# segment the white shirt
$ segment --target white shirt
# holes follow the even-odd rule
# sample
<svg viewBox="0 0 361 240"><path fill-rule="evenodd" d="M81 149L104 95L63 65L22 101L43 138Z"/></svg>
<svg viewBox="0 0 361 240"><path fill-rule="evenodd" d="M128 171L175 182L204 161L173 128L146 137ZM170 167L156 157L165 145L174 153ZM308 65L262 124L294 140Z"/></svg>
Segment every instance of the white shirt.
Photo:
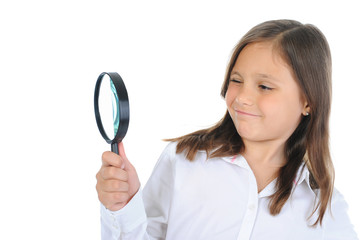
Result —
<svg viewBox="0 0 361 240"><path fill-rule="evenodd" d="M265 239L289 240L306 239L345 240L358 239L347 214L347 205L342 196L336 189L334 192L332 202L332 217L328 210L325 214L322 227L310 227L315 221L316 215L308 220L313 208L316 194L311 188L309 182L309 172L306 167L302 172L300 168L294 183L294 188L292 194L278 215L272 216L269 211L268 205L269 201L268 197L275 192L275 180L259 193L255 177L245 158L240 155L232 157L224 157L207 159L205 151L199 151L193 163L186 159L184 154L175 154L176 143L170 143L160 157L143 191L139 190L130 202L121 210L114 212L107 210L102 204L101 209L102 239L126 239L137 240L143 239L192 240L243 240L250 239L254 240Z"/></svg>

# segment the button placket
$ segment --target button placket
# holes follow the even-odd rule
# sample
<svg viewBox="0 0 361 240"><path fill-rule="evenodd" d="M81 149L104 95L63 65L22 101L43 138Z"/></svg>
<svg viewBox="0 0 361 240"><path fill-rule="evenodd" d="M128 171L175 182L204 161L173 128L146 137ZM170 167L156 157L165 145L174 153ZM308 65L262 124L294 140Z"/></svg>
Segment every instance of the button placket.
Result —
<svg viewBox="0 0 361 240"><path fill-rule="evenodd" d="M111 224L114 230L115 229L114 233L113 231L112 238L115 239L119 239L119 237L121 234L121 230L117 221L117 219L115 215L113 214L115 213L110 213L112 222Z"/></svg>
<svg viewBox="0 0 361 240"><path fill-rule="evenodd" d="M248 203L246 211L241 228L240 232L238 236L238 240L249 239L251 235L255 222L257 214L258 206L258 194L257 183L254 175L250 168L248 166L249 176L249 194Z"/></svg>

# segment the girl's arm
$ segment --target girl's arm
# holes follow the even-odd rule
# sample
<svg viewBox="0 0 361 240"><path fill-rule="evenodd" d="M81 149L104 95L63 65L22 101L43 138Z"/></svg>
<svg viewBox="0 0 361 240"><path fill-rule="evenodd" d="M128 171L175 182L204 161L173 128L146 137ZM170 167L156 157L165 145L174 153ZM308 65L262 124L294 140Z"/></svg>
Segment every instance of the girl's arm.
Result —
<svg viewBox="0 0 361 240"><path fill-rule="evenodd" d="M169 211L173 192L174 172L174 167L175 143L170 143L163 152L158 161L143 191L140 189L128 203L124 207L117 211L111 211L105 208L103 204L101 206L101 231L103 240L114 239L151 240L156 239L160 240L166 238Z"/></svg>

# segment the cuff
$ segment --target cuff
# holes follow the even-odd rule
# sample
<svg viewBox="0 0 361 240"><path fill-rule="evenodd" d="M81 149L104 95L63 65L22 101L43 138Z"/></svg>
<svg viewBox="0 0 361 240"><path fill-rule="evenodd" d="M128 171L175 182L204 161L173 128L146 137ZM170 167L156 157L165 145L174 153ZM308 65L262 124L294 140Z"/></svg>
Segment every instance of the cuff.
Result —
<svg viewBox="0 0 361 240"><path fill-rule="evenodd" d="M147 221L144 205L142 197L142 192L140 188L138 191L128 203L128 204L121 209L117 211L111 211L107 209L101 203L101 212L102 218L106 223L113 233L114 234L119 236L121 232L122 233L128 233L130 232Z"/></svg>

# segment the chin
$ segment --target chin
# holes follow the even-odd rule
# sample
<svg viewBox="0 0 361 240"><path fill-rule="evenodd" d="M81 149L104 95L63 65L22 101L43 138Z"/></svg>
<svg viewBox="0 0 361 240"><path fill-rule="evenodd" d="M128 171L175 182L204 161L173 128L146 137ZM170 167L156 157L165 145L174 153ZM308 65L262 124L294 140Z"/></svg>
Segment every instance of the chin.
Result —
<svg viewBox="0 0 361 240"><path fill-rule="evenodd" d="M243 140L254 142L261 142L266 141L269 139L265 137L264 134L261 134L255 131L251 131L247 130L248 131L243 130L239 130L237 131L240 136Z"/></svg>

